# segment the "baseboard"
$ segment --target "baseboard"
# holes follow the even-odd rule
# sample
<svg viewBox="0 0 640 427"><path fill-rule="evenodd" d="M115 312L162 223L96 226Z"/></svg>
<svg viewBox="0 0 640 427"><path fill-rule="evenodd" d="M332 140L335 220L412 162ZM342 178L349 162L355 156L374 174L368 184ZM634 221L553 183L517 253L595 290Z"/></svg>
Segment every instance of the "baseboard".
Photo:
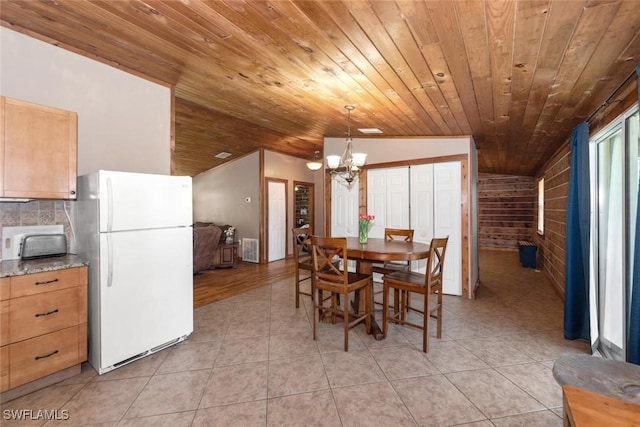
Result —
<svg viewBox="0 0 640 427"><path fill-rule="evenodd" d="M62 370L28 383L6 391L0 394L0 402L5 403L48 386L62 381L77 375L81 374L81 365L79 364Z"/></svg>

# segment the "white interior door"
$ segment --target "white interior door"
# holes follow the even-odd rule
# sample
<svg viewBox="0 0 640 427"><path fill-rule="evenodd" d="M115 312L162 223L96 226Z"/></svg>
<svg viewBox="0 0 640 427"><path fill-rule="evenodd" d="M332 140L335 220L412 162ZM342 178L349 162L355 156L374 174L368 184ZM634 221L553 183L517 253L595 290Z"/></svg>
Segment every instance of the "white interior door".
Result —
<svg viewBox="0 0 640 427"><path fill-rule="evenodd" d="M378 169L369 171L367 178L367 213L375 216L374 224L370 231L369 237L384 238L384 228L409 228L410 221L409 216L409 167L400 167L398 168Z"/></svg>
<svg viewBox="0 0 640 427"><path fill-rule="evenodd" d="M444 294L458 295L462 294L461 272L462 268L461 253L461 162L434 163L433 167L434 199L434 237L449 237L446 250L443 280L443 290Z"/></svg>
<svg viewBox="0 0 640 427"><path fill-rule="evenodd" d="M367 172L367 213L375 217L374 222L369 233L369 237L384 238L384 231L387 221L387 169L374 169Z"/></svg>
<svg viewBox="0 0 640 427"><path fill-rule="evenodd" d="M277 181L268 181L268 228L269 232L268 241L268 262L284 259L286 254L286 183Z"/></svg>
<svg viewBox="0 0 640 427"><path fill-rule="evenodd" d="M359 182L357 176L350 187L343 185L334 175L331 182L332 187L331 202L331 236L336 237L358 237L359 196ZM356 261L348 260L348 270L352 272L356 271Z"/></svg>
<svg viewBox="0 0 640 427"><path fill-rule="evenodd" d="M338 237L353 237L358 236L359 192L358 178L355 179L350 189L341 184L336 177L332 177L331 186L332 184L331 203L331 236Z"/></svg>
<svg viewBox="0 0 640 427"><path fill-rule="evenodd" d="M411 204L410 219L411 228L414 228L414 241L425 243L429 243L434 235L433 202L433 164L424 164L422 165L411 166L410 171L411 190L410 195ZM426 260L420 260L412 263L412 269L424 273L426 270Z"/></svg>

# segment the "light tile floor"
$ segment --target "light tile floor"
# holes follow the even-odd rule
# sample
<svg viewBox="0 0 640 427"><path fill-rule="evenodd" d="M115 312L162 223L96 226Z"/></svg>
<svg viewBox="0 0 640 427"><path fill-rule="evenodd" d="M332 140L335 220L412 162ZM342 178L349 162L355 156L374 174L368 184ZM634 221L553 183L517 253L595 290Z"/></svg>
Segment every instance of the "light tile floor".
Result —
<svg viewBox="0 0 640 427"><path fill-rule="evenodd" d="M153 426L435 426L456 425L479 426L562 426L562 394L551 373L554 360L564 354L587 353L587 343L563 340L562 328L562 303L541 272L520 268L516 252L481 251L481 286L475 301L445 295L443 339L432 338L429 353L421 353L421 331L393 325L386 340L375 341L359 326L351 332L349 353L342 351L342 324L321 324L318 343L312 340L311 329L312 309L307 296L299 309L294 309L293 278L196 309L194 335L183 343L99 377L88 364L77 377L1 405L3 410L68 410L69 420L49 421L46 425ZM1 425L45 425L41 420L19 422L3 419Z"/></svg>

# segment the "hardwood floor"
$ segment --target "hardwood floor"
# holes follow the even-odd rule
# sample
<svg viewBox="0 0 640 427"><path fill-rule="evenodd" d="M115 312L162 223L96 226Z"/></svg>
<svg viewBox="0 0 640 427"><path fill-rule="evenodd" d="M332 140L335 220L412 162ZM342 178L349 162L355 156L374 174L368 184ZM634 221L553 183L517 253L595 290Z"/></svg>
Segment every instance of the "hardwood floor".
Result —
<svg viewBox="0 0 640 427"><path fill-rule="evenodd" d="M238 262L237 268L229 268L204 271L194 276L194 309L216 301L224 299L274 282L294 275L294 261L293 258L265 264L258 264L243 262Z"/></svg>

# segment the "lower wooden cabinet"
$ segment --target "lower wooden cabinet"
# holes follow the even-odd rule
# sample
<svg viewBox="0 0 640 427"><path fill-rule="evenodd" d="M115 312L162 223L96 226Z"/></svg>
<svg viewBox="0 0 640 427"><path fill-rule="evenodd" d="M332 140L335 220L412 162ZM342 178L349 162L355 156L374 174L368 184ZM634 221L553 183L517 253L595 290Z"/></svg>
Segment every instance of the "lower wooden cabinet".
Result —
<svg viewBox="0 0 640 427"><path fill-rule="evenodd" d="M79 363L78 358L78 325L68 328L9 345L9 382L12 388L33 381L50 374L72 366Z"/></svg>
<svg viewBox="0 0 640 427"><path fill-rule="evenodd" d="M7 391L79 364L87 360L87 266L67 269L3 278L0 285L6 292L0 292L0 317L2 321L0 337L0 392Z"/></svg>
<svg viewBox="0 0 640 427"><path fill-rule="evenodd" d="M2 346L0 349L0 391L6 391L9 387L9 346Z"/></svg>

